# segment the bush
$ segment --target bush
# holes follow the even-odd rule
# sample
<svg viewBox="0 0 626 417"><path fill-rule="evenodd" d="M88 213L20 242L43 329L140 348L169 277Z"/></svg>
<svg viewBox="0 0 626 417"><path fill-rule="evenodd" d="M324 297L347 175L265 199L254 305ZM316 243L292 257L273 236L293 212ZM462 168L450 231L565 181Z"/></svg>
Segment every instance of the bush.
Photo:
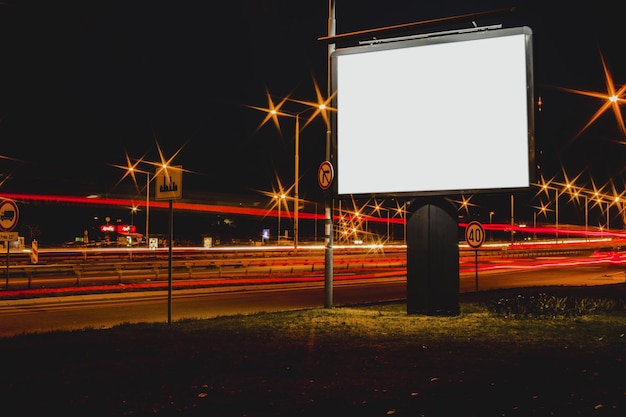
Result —
<svg viewBox="0 0 626 417"><path fill-rule="evenodd" d="M513 318L517 319L528 318L536 318L578 317L589 314L616 311L625 309L624 300L603 299L584 297L585 298L565 297L559 297L542 293L525 296L520 294L513 298L501 298L491 301L485 303L487 310L494 315L506 318Z"/></svg>

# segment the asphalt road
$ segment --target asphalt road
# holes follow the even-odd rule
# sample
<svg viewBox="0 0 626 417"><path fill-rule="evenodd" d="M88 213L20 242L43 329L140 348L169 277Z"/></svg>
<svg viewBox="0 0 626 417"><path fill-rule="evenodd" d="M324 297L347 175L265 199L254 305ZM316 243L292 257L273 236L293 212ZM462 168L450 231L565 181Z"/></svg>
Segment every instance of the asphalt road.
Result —
<svg viewBox="0 0 626 417"><path fill-rule="evenodd" d="M42 332L56 330L74 330L88 328L105 328L124 323L153 322L168 322L168 291L160 291L135 292L9 300L0 300L0 337L9 337L21 333ZM209 318L223 315L246 314L318 307L323 307L325 294L323 281L297 284L273 284L181 290L175 290L172 295L171 314L172 321L188 318ZM613 284L625 282L624 267L607 264L571 267L565 266L516 271L495 271L479 273L477 280L475 274L462 274L460 281L461 292L483 291L489 289L557 285L592 285ZM333 305L337 306L371 302L406 299L406 277L344 281L333 282Z"/></svg>

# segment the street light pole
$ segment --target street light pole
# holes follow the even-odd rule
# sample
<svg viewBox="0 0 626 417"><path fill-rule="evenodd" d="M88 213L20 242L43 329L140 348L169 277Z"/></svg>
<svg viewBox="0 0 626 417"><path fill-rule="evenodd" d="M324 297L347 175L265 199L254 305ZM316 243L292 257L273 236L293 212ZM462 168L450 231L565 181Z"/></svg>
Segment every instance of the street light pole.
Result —
<svg viewBox="0 0 626 417"><path fill-rule="evenodd" d="M310 103L298 100L291 100L304 104L306 104L311 107L298 113L288 113L278 108L273 107L273 103L268 109L250 106L258 110L266 111L273 117L277 117L281 116L290 117L295 119L295 125L294 140L295 144L294 148L294 195L293 199L294 205L294 250L297 250L299 242L299 163L300 133L300 115L305 112L317 107L319 112L325 108L323 104L317 104L314 108Z"/></svg>
<svg viewBox="0 0 626 417"><path fill-rule="evenodd" d="M511 243L514 243L514 194L511 194L510 199L510 209L511 211L510 216L511 234L510 232Z"/></svg>
<svg viewBox="0 0 626 417"><path fill-rule="evenodd" d="M555 188L555 194L556 192L555 199L555 228L556 242L558 245L558 241L559 221L559 190Z"/></svg>
<svg viewBox="0 0 626 417"><path fill-rule="evenodd" d="M297 250L298 246L298 238L299 234L298 230L299 196L299 146L300 140L299 129L300 131L299 122L299 114L295 114L295 151L294 174L295 178L294 185L294 250Z"/></svg>
<svg viewBox="0 0 626 417"><path fill-rule="evenodd" d="M126 168L128 173L132 173L133 177L135 172L144 173L146 174L146 219L145 234L146 246L149 247L149 221L150 199L150 172L136 169L136 165L138 165L140 161L134 165Z"/></svg>
<svg viewBox="0 0 626 417"><path fill-rule="evenodd" d="M275 195L274 198L277 199L278 208L277 233L277 244L280 244L281 234L281 210L282 200L285 199L285 194L281 194L279 195Z"/></svg>
<svg viewBox="0 0 626 417"><path fill-rule="evenodd" d="M325 193L325 230L324 232L325 273L324 285L325 289L325 299L324 304L325 308L332 308L333 304L333 216L333 197L330 188ZM335 5L335 0L328 0L328 36L334 36L336 32ZM328 52L327 67L327 97L331 97L332 91L332 87L331 56L335 49L335 43L329 43L327 48ZM326 161L331 162L331 130L330 121L327 120L326 145Z"/></svg>
<svg viewBox="0 0 626 417"><path fill-rule="evenodd" d="M278 209L277 228L277 244L280 244L280 236L281 228L280 224L281 218L281 201L279 196L275 196L275 198L277 198L278 205Z"/></svg>
<svg viewBox="0 0 626 417"><path fill-rule="evenodd" d="M281 232L281 228L280 224L281 220L281 205L280 207L281 202L279 198L278 202L279 202L278 210L278 214L277 239L277 243L280 244Z"/></svg>
<svg viewBox="0 0 626 417"><path fill-rule="evenodd" d="M149 248L149 209L150 203L149 205L150 199L150 174L147 170L146 173L146 179L147 177L146 184L146 218L145 233L146 247Z"/></svg>
<svg viewBox="0 0 626 417"><path fill-rule="evenodd" d="M588 198L589 197L585 196L585 237L587 241L589 236L588 231Z"/></svg>

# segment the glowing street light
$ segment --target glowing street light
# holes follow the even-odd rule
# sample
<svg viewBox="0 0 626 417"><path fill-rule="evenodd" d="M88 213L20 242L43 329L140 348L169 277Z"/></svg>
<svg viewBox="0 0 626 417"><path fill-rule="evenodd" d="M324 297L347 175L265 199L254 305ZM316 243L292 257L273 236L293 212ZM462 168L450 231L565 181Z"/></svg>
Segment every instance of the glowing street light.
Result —
<svg viewBox="0 0 626 417"><path fill-rule="evenodd" d="M145 236L146 245L149 246L149 219L150 197L150 172L141 170L137 168L140 163L146 163L142 158L132 163L127 153L126 158L127 165L123 166L113 165L119 168L126 170L126 172L123 176L118 183L122 181L126 177L130 175L134 182L138 190L139 188L136 177L136 173L145 174L146 176L146 213Z"/></svg>
<svg viewBox="0 0 626 417"><path fill-rule="evenodd" d="M572 180L566 179L565 183L559 183L552 179L547 181L542 178L542 183L538 184L542 191L544 191L549 198L549 194L548 190L555 190L555 233L557 244L558 242L559 220L559 196L567 192L574 198L573 196L575 193L574 182L578 177Z"/></svg>
<svg viewBox="0 0 626 417"><path fill-rule="evenodd" d="M588 239L588 197L585 193L584 197L585 203L585 212L584 216L585 220L585 238ZM579 197L580 197L581 193L579 190L575 189L572 194L572 197L578 201Z"/></svg>
<svg viewBox="0 0 626 417"><path fill-rule="evenodd" d="M284 98L279 102L275 104L270 94L267 90L268 108L253 106L248 107L265 112L266 116L260 125L259 128L271 119L278 130L282 133L278 117L289 117L295 119L295 127L294 140L295 144L294 157L294 195L293 199L294 209L294 249L298 248L299 230L299 163L300 131L313 121L320 114L328 124L328 117L327 113L330 109L327 105L330 99L325 100L320 99L318 103L298 100L288 98ZM308 108L299 112L293 113L287 112L281 109L287 101L293 102L306 105ZM301 129L300 125L300 116L307 112L312 112L312 114Z"/></svg>
<svg viewBox="0 0 626 417"><path fill-rule="evenodd" d="M149 246L149 219L150 197L150 175L149 171L139 171L134 168L136 167L129 167L129 171L136 172L144 173L146 176L146 213L145 236L145 241L147 246ZM136 210L136 206L134 209Z"/></svg>
<svg viewBox="0 0 626 417"><path fill-rule="evenodd" d="M407 221L406 202L403 202L401 206L398 201L396 201L396 205L394 217L397 215L402 219L403 219L403 242L406 246Z"/></svg>
<svg viewBox="0 0 626 417"><path fill-rule="evenodd" d="M555 190L555 234L556 240L558 243L558 232L559 216L558 211L559 207L558 205L559 189L555 187L551 187L552 179L546 182L542 177L542 184L539 185L542 191L549 197L549 190Z"/></svg>
<svg viewBox="0 0 626 417"><path fill-rule="evenodd" d="M134 214L138 211L138 207L133 205L130 212L131 214L131 230L133 225L134 227Z"/></svg>
<svg viewBox="0 0 626 417"><path fill-rule="evenodd" d="M621 111L620 104L626 104L626 84L622 85L619 89L616 89L613 78L606 64L603 54L600 51L600 57L604 73L605 81L607 88L607 92L596 92L580 90L568 88L559 88L560 90L599 99L603 102L599 108L591 117L586 124L576 135L573 139L577 138L595 122L601 115L610 110L614 113L620 131L623 135L626 134L626 126Z"/></svg>

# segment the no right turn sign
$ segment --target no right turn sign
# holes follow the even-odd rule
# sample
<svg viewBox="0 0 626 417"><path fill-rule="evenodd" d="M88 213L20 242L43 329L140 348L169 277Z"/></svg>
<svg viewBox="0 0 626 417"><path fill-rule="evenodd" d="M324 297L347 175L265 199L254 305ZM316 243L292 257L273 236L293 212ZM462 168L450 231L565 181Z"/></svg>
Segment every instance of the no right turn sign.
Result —
<svg viewBox="0 0 626 417"><path fill-rule="evenodd" d="M331 184L334 177L334 170L332 164L328 161L323 161L318 170L318 182L323 191L329 188Z"/></svg>

